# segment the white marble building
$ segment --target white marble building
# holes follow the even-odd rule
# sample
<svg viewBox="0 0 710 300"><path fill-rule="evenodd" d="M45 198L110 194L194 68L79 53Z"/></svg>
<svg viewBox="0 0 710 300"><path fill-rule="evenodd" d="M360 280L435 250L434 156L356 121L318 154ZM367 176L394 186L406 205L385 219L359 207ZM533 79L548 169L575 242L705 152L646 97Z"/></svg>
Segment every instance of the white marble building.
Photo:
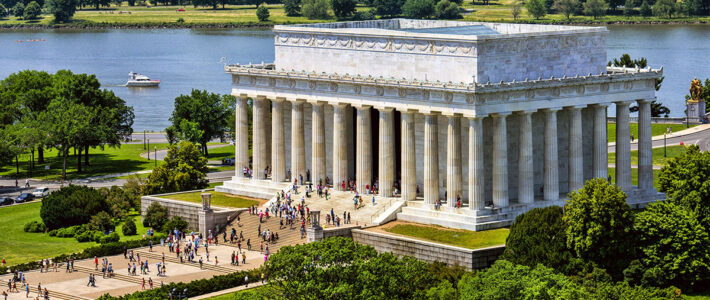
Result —
<svg viewBox="0 0 710 300"><path fill-rule="evenodd" d="M310 171L315 182L326 177L336 184L353 177L359 190L377 180L381 197L400 197L405 203L397 219L477 230L509 225L517 214L538 206L563 205L568 192L580 188L587 179L607 176L607 134L616 134L616 183L629 194L629 203L645 203L661 197L652 186L650 102L655 98L654 80L662 76L662 70L606 67L606 28L394 19L305 25L275 26L275 60L274 64L225 66L226 72L232 75L232 94L237 96L236 176L218 189L240 194L269 197L286 186L288 169L295 176ZM639 129L638 187L631 184L629 106L635 102L640 106ZM253 101L253 153L250 165L247 101ZM607 108L616 109L618 131L607 133ZM251 166L255 171L253 180L242 177L242 166ZM433 206L439 199L445 204L438 211ZM267 166L273 170L266 179L263 171ZM454 207L460 197L463 208ZM401 192L393 196L394 186Z"/></svg>

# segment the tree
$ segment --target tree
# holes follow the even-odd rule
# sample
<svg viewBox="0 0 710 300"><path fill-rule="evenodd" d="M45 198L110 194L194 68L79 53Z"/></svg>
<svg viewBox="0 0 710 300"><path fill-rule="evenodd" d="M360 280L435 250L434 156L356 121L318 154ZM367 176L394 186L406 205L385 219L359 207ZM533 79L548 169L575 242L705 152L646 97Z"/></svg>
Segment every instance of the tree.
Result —
<svg viewBox="0 0 710 300"><path fill-rule="evenodd" d="M33 20L38 18L41 14L41 8L37 2L33 1L26 6L24 10L23 19L28 20Z"/></svg>
<svg viewBox="0 0 710 300"><path fill-rule="evenodd" d="M639 8L639 11L642 17L648 17L652 15L652 11L651 7L648 2L649 1L644 0Z"/></svg>
<svg viewBox="0 0 710 300"><path fill-rule="evenodd" d="M89 5L94 5L96 10L100 10L100 6L109 6L110 2L110 0L87 0Z"/></svg>
<svg viewBox="0 0 710 300"><path fill-rule="evenodd" d="M142 194L156 194L198 189L204 188L208 185L206 177L207 168L206 164L207 160L200 153L196 146L189 142L184 141L177 145L171 145L163 164L154 169L147 181L142 187Z"/></svg>
<svg viewBox="0 0 710 300"><path fill-rule="evenodd" d="M598 178L587 181L582 189L570 193L568 202L563 219L568 225L567 230L567 247L573 251L579 258L593 262L607 270L613 277L618 278L630 259L635 257L633 222L634 218L630 208L626 202L626 194L617 187L604 179Z"/></svg>
<svg viewBox="0 0 710 300"><path fill-rule="evenodd" d="M21 18L23 17L25 7L23 3L21 2L17 2L12 8L14 16Z"/></svg>
<svg viewBox="0 0 710 300"><path fill-rule="evenodd" d="M178 216L173 216L172 219L165 223L162 227L162 231L165 232L172 232L173 230L184 231L188 228L189 224L182 217Z"/></svg>
<svg viewBox="0 0 710 300"><path fill-rule="evenodd" d="M402 11L405 16L409 18L420 19L424 19L429 18L434 15L435 9L433 0L407 0L402 8Z"/></svg>
<svg viewBox="0 0 710 300"><path fill-rule="evenodd" d="M113 186L109 188L104 187L99 189L99 191L106 199L111 217L120 220L125 218L128 214L132 208L140 210L139 205L135 205L132 195L125 191L121 187Z"/></svg>
<svg viewBox="0 0 710 300"><path fill-rule="evenodd" d="M623 12L625 16L630 16L634 14L634 5L635 1L633 0L626 0L624 4L624 10Z"/></svg>
<svg viewBox="0 0 710 300"><path fill-rule="evenodd" d="M331 6L334 14L336 18L340 20L348 18L353 15L356 11L356 7L357 3L355 0L331 0Z"/></svg>
<svg viewBox="0 0 710 300"><path fill-rule="evenodd" d="M256 13L257 17L260 22L262 22L267 21L270 15L268 8L266 7L266 3L263 3L257 8ZM206 152L206 145L203 146L205 150Z"/></svg>
<svg viewBox="0 0 710 300"><path fill-rule="evenodd" d="M642 57L638 59L632 59L629 54L622 54L619 59L614 58L611 62L610 60L607 65L610 66L630 68L638 68L640 69L648 67L648 63L646 58ZM663 114L669 115L670 111L667 107L660 105L662 106L657 106L656 114L654 116L653 105L652 108L652 116L657 117ZM655 90L658 91L661 87L664 77L655 80ZM633 107L629 110L633 112L638 110L638 108L633 109Z"/></svg>
<svg viewBox="0 0 710 300"><path fill-rule="evenodd" d="M587 0L583 5L583 11L585 15L589 16L593 16L594 19L596 19L600 16L603 16L608 9L609 9L609 5L603 0Z"/></svg>
<svg viewBox="0 0 710 300"><path fill-rule="evenodd" d="M564 15L567 19L568 20L570 20L570 15L574 14L578 9L579 8L580 4L578 0L556 0L554 3L554 8L559 12Z"/></svg>
<svg viewBox="0 0 710 300"><path fill-rule="evenodd" d="M536 19L539 19L543 17L547 14L547 9L546 9L544 0L529 0L525 5L528 11L528 13Z"/></svg>
<svg viewBox="0 0 710 300"><path fill-rule="evenodd" d="M60 23L66 22L70 20L73 16L76 10L76 7L78 4L77 0L48 0L47 5L50 13L54 15L55 19L55 22Z"/></svg>
<svg viewBox="0 0 710 300"><path fill-rule="evenodd" d="M521 5L520 1L516 0L512 0L514 1L511 4L511 15L513 16L514 20L517 20L521 13L522 8Z"/></svg>
<svg viewBox="0 0 710 300"><path fill-rule="evenodd" d="M157 202L152 202L149 206L143 219L143 224L145 227L149 227L161 229L167 221L168 217L168 212L166 208L161 205Z"/></svg>
<svg viewBox="0 0 710 300"><path fill-rule="evenodd" d="M688 16L696 16L701 15L702 9L702 4L701 0L685 0L680 3L683 14L684 13Z"/></svg>
<svg viewBox="0 0 710 300"><path fill-rule="evenodd" d="M283 0L284 10L287 16L296 16L300 15L301 11L301 6L300 8L301 1L299 0Z"/></svg>
<svg viewBox="0 0 710 300"><path fill-rule="evenodd" d="M404 0L374 0L374 5L377 15L385 17L394 17L400 15L402 12L402 6L405 4Z"/></svg>
<svg viewBox="0 0 710 300"><path fill-rule="evenodd" d="M98 231L103 232L113 231L115 227L113 224L111 217L107 212L101 211L95 215L91 217L91 218L88 224L89 229Z"/></svg>
<svg viewBox="0 0 710 300"><path fill-rule="evenodd" d="M1 2L0 5L0 18L3 18L8 16L8 12L4 5Z"/></svg>
<svg viewBox="0 0 710 300"><path fill-rule="evenodd" d="M236 98L231 95L221 95L193 89L190 95L181 95L175 98L174 109L170 121L172 122L171 129L175 131L184 140L202 145L202 153L208 155L207 143L214 138L224 139L229 129L228 116L235 111Z"/></svg>
<svg viewBox="0 0 710 300"><path fill-rule="evenodd" d="M87 223L93 215L95 215L108 209L105 199L98 191L92 188L84 186L69 185L63 187L44 198L41 203L40 216L44 224L50 229L54 229Z"/></svg>
<svg viewBox="0 0 710 300"><path fill-rule="evenodd" d="M137 234L137 230L136 225L133 219L134 218L127 218L125 222L122 227L122 232L124 236L128 236L135 235Z"/></svg>
<svg viewBox="0 0 710 300"><path fill-rule="evenodd" d="M693 212L705 229L710 228L710 152L701 152L697 145L686 146L686 151L679 156L670 160L667 165L662 168L659 175L659 190L667 194L669 200Z"/></svg>
<svg viewBox="0 0 710 300"><path fill-rule="evenodd" d="M303 16L309 19L329 19L328 10L330 9L330 5L328 0L303 0L303 4L301 9Z"/></svg>
<svg viewBox="0 0 710 300"><path fill-rule="evenodd" d="M566 233L567 225L563 220L563 209L558 206L550 206L543 208L536 208L529 211L516 217L506 240L506 246L503 258L514 263L532 267L541 264L566 273L567 266L572 258L572 254L567 247L567 238Z"/></svg>
<svg viewBox="0 0 710 300"><path fill-rule="evenodd" d="M662 201L650 204L645 210L638 214L635 224L635 229L640 235L640 248L643 254L641 261L644 270L641 284L657 286L667 286L674 285L684 289L691 288L707 284L710 277L710 241L707 230L700 223L694 212L671 201Z"/></svg>
<svg viewBox="0 0 710 300"><path fill-rule="evenodd" d="M442 0L437 3L436 8L436 14L437 18L444 19L457 19L461 18L459 11L459 6L455 3L448 0Z"/></svg>
<svg viewBox="0 0 710 300"><path fill-rule="evenodd" d="M92 128L90 122L90 118L93 113L91 109L62 97L52 100L46 111L40 113L40 119L43 120L42 129L45 133L47 137L47 144L56 148L62 157L62 183L66 178L66 164L70 148L79 144L87 136L91 134Z"/></svg>
<svg viewBox="0 0 710 300"><path fill-rule="evenodd" d="M652 7L653 14L656 16L661 17L667 16L668 18L672 18L673 14L677 13L676 12L676 1L674 0L657 0L655 4Z"/></svg>

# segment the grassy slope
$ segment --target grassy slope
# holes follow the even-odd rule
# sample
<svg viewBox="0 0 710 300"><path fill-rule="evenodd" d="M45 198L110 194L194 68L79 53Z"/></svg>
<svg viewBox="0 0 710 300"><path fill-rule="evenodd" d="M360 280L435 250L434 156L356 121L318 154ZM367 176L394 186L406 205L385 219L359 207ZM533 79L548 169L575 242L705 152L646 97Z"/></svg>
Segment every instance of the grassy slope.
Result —
<svg viewBox="0 0 710 300"><path fill-rule="evenodd" d="M489 230L477 232L465 230L458 230L435 226L423 226L411 224L399 224L389 228L384 228L384 230L389 232L413 237L440 243L448 244L471 249L475 249L504 244L509 232L507 228Z"/></svg>
<svg viewBox="0 0 710 300"><path fill-rule="evenodd" d="M636 168L632 168L631 171L631 175L632 185L637 185L638 183L638 169ZM658 188L658 175L660 174L660 170L653 170L653 183L654 187ZM611 182L614 183L615 181L615 168L609 168L608 171L608 175L612 178Z"/></svg>
<svg viewBox="0 0 710 300"><path fill-rule="evenodd" d="M667 128L670 127L672 132L677 132L686 129L686 124L652 124L652 136L659 136L666 132ZM608 123L607 128L608 142L616 142L616 137L615 133L616 131L616 123ZM630 132L637 140L639 136L638 133L638 123L630 123ZM698 125L690 125L691 128Z"/></svg>
<svg viewBox="0 0 710 300"><path fill-rule="evenodd" d="M668 146L666 150L667 150L666 157L663 156L664 152L664 148L653 148L653 165L665 165L670 159L678 156L685 152L685 146L676 145L674 146ZM631 151L631 165L638 165L638 151L634 150L635 151ZM615 153L608 153L608 163L615 163Z"/></svg>
<svg viewBox="0 0 710 300"><path fill-rule="evenodd" d="M73 238L65 238L51 237L46 233L27 233L23 231L24 225L29 222L34 220L41 221L39 214L41 202L34 202L34 203L4 207L0 208L0 231L4 240L0 244L0 257L4 257L7 261L9 265L13 265L69 253L75 253L97 244L93 242L85 243L79 243ZM137 226L138 235L128 237L124 237L121 231L121 224L116 228L122 240L131 240L141 238L141 234L146 229L142 226L140 216L133 216Z"/></svg>
<svg viewBox="0 0 710 300"><path fill-rule="evenodd" d="M229 5L224 9L220 8L216 10L209 8L184 6L130 7L124 2L120 8L112 4L111 9L103 8L97 11L92 8L77 11L74 23L101 23L131 25L146 24L151 24L155 25L167 23L175 25L188 25L233 24L267 26L274 24L321 22L331 20L309 20L303 17L286 17L281 5L268 5L270 12L270 19L266 22L258 22L255 13L255 5ZM694 18L684 17L670 19L666 18L614 15L602 17L596 20L591 17L583 16L575 16L568 20L562 15L558 14L547 15L543 18L536 20L529 16L524 8L521 16L515 21L511 14L511 4L513 0L492 1L487 7L480 2L466 1L462 7L474 10L471 14L463 16L463 20L472 21L518 22L535 23L564 23L568 22L581 23L645 22L705 22L710 21L710 17ZM46 14L43 18L33 21L20 20L14 17L5 18L0 21L0 26L9 26L21 24L32 25L50 25L54 17ZM358 7L358 11L370 9L365 7ZM118 11L129 11L131 14L125 13L119 14ZM177 8L183 8L185 12L178 12ZM185 22L177 23L180 18Z"/></svg>
<svg viewBox="0 0 710 300"><path fill-rule="evenodd" d="M247 207L259 204L258 201L246 199L241 197L234 196L229 194L218 192L210 192L212 195L212 204L216 206L232 207L239 208ZM197 192L185 193L181 194L171 195L160 197L162 198L176 200L193 202L197 203L201 203L201 192Z"/></svg>

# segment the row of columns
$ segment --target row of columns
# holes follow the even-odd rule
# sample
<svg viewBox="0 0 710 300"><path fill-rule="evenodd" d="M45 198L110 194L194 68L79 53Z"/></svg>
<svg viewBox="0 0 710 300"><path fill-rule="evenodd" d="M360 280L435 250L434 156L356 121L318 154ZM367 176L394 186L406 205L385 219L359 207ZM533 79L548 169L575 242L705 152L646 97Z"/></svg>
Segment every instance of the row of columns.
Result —
<svg viewBox="0 0 710 300"><path fill-rule="evenodd" d="M568 166L569 190L579 189L584 185L582 114L582 106L544 109L544 168L543 199L547 201L559 200L559 178L557 113L564 108L569 112L569 158ZM485 208L485 170L483 156L484 149L482 117L466 117L468 121L468 171L469 209L478 210ZM489 116L493 119L492 198L495 207L509 206L508 181L508 153L507 118L513 113L496 113ZM534 199L533 137L532 115L536 110L514 112L519 119L518 162L518 202L531 204ZM395 158L394 113L393 108L380 108L379 115L379 192L381 196L391 197L393 192ZM425 203L434 204L439 198L438 114L425 113L424 129L423 194ZM454 206L458 197L462 195L461 115L447 115L446 192L448 205ZM415 111L401 111L401 150L402 164L401 197L405 200L416 199L416 172ZM372 181L372 147L370 106L355 106L357 111L356 128L356 188L361 191ZM627 192L631 187L629 111L630 101L616 102L616 184ZM340 183L348 178L347 108L347 104L335 104L333 116L333 182L336 189L341 189ZM254 179L265 179L267 136L268 100L258 96L253 103L253 157ZM286 181L283 106L285 99L271 100L271 134L272 180L279 182ZM652 188L652 161L651 152L650 101L639 100L639 188ZM324 103L316 102L312 104L312 181L317 182L326 177L326 156ZM291 101L291 167L294 178L306 174L303 100ZM593 158L593 177L607 178L607 104L596 104L591 107L594 113ZM248 112L246 96L237 100L236 131L237 141L248 141ZM248 143L238 142L236 147L237 166L248 166Z"/></svg>

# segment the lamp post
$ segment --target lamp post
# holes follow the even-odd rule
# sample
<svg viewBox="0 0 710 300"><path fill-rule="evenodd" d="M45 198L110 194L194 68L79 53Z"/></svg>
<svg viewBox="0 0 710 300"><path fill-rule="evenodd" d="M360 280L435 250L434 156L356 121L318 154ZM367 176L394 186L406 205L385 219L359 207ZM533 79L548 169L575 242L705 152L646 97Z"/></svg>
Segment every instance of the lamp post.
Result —
<svg viewBox="0 0 710 300"><path fill-rule="evenodd" d="M144 135L143 142L144 150L146 150L146 129L144 129Z"/></svg>
<svg viewBox="0 0 710 300"><path fill-rule="evenodd" d="M149 139L147 139L147 143L148 155L147 154L148 160L150 160L149 149L149 144L150 146Z"/></svg>
<svg viewBox="0 0 710 300"><path fill-rule="evenodd" d="M157 168L157 146L154 146L154 154L155 168Z"/></svg>

